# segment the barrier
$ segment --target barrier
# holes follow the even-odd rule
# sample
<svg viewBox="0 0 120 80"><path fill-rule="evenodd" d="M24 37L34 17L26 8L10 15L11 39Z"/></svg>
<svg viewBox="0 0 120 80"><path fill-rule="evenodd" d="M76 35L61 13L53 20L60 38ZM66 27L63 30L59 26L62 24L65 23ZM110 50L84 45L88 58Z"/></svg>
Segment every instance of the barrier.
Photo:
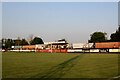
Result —
<svg viewBox="0 0 120 80"><path fill-rule="evenodd" d="M54 49L50 50L52 49L44 50L40 49L36 49L35 53L36 52L40 52L53 53L67 53L67 49Z"/></svg>

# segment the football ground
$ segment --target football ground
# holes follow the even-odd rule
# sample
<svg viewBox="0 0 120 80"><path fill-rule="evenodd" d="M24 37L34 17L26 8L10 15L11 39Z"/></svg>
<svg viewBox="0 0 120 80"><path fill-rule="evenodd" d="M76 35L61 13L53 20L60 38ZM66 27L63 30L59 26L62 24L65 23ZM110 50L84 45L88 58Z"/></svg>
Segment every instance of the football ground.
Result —
<svg viewBox="0 0 120 80"><path fill-rule="evenodd" d="M119 76L118 69L118 57L119 59L118 55L120 54L103 54L98 53L94 54L90 53L86 54L82 53L38 53L30 52L32 53L19 52L21 53L13 52L3 52L2 55L2 78L111 78L115 78Z"/></svg>

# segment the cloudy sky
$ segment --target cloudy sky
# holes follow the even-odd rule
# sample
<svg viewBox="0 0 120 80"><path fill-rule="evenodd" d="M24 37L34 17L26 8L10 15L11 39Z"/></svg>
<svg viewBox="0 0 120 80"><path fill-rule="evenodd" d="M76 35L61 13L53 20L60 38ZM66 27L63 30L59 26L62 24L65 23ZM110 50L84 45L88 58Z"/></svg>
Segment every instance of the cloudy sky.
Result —
<svg viewBox="0 0 120 80"><path fill-rule="evenodd" d="M5 2L3 3L2 4L2 37L5 38L15 38L19 37L22 38L26 38L30 35L38 36L42 38L45 41L54 41L63 38L67 39L68 41L72 43L75 42L87 42L90 37L90 33L91 34L96 31L100 31L105 32L108 34L108 39L110 35L110 34L114 32L118 27L118 3L116 2Z"/></svg>

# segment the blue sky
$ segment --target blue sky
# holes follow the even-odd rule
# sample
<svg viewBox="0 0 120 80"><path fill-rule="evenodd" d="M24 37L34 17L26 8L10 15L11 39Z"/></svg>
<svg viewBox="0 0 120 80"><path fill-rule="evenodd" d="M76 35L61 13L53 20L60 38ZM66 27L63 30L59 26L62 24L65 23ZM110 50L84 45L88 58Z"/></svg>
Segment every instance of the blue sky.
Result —
<svg viewBox="0 0 120 80"><path fill-rule="evenodd" d="M90 34L96 31L100 31L108 33L108 38L110 35L110 34L114 32L118 27L118 3L116 2L37 2L13 2L14 3L10 2L6 3L2 3L2 29L2 37L5 38L18 38L16 37L26 38L30 35L33 34L34 36L38 36L42 38L45 41L54 41L58 39L64 38L68 40L68 41L72 43L75 42L87 42L90 37Z"/></svg>

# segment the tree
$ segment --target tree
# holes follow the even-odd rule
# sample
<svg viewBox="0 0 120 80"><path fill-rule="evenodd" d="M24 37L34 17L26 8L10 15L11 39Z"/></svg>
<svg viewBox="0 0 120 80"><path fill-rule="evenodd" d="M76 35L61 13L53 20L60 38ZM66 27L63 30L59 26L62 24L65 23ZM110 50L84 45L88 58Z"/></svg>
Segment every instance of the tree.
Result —
<svg viewBox="0 0 120 80"><path fill-rule="evenodd" d="M2 49L11 49L11 47L13 44L14 43L12 39L2 39Z"/></svg>
<svg viewBox="0 0 120 80"><path fill-rule="evenodd" d="M24 39L21 40L21 45L28 45L28 42Z"/></svg>
<svg viewBox="0 0 120 80"><path fill-rule="evenodd" d="M89 41L90 42L102 42L107 40L106 36L107 34L108 33L99 32L95 32L89 36L91 36L91 37Z"/></svg>
<svg viewBox="0 0 120 80"><path fill-rule="evenodd" d="M20 46L21 45L21 41L19 37L15 40L14 39L15 46Z"/></svg>
<svg viewBox="0 0 120 80"><path fill-rule="evenodd" d="M2 39L2 49L5 49L5 39Z"/></svg>
<svg viewBox="0 0 120 80"><path fill-rule="evenodd" d="M35 37L30 43L31 45L40 44L44 44L43 40L41 38L37 37Z"/></svg>
<svg viewBox="0 0 120 80"><path fill-rule="evenodd" d="M117 36L114 32L112 35L111 33L110 39L111 37L111 41L117 41Z"/></svg>
<svg viewBox="0 0 120 80"><path fill-rule="evenodd" d="M120 41L120 24L119 26L115 33L112 33L110 37L111 39L109 40L114 41Z"/></svg>
<svg viewBox="0 0 120 80"><path fill-rule="evenodd" d="M2 46L2 49L7 49L5 50L12 49L12 46L17 46L28 45L28 42L24 39L20 40L22 39L19 38L14 40L10 39L3 39L1 40L2 44L1 42Z"/></svg>
<svg viewBox="0 0 120 80"><path fill-rule="evenodd" d="M2 40L0 40L0 50L2 47Z"/></svg>

